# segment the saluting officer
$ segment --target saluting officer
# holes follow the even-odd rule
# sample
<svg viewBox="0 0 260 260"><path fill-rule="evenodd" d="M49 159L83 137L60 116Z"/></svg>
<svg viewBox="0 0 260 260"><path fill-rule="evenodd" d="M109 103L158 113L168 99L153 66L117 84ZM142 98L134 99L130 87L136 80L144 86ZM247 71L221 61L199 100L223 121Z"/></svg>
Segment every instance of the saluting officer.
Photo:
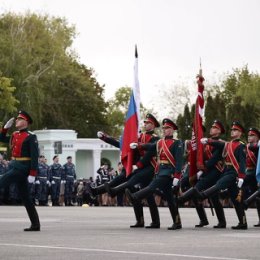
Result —
<svg viewBox="0 0 260 260"><path fill-rule="evenodd" d="M28 182L33 184L37 172L38 164L38 143L36 135L29 131L28 130L28 125L33 123L32 119L28 113L24 111L19 111L17 118L11 118L4 126L0 135L0 142L11 143L11 148L12 160L9 166L9 170L0 178L0 188L8 186L12 183L16 183L20 193L23 202L26 209L31 222L31 226L29 228L25 228L24 231L40 231L40 223L37 211L30 197L28 187ZM15 120L15 126L17 130L11 136L6 136L8 130L13 124Z"/></svg>
<svg viewBox="0 0 260 260"><path fill-rule="evenodd" d="M182 229L180 216L178 210L178 206L172 192L172 185L177 187L181 174L182 164L183 146L181 141L173 138L174 131L178 129L177 125L171 120L165 117L162 122L162 127L164 136L165 137L152 144L143 144L139 145L133 142L130 146L132 149L137 147L142 149L154 151L157 156L157 162L158 172L152 182L146 187L137 192L133 193L128 189L126 189L126 194L131 202L133 204L140 203L141 200L151 195L158 189L162 190L168 203L168 205L173 221L173 225L167 229L171 230Z"/></svg>

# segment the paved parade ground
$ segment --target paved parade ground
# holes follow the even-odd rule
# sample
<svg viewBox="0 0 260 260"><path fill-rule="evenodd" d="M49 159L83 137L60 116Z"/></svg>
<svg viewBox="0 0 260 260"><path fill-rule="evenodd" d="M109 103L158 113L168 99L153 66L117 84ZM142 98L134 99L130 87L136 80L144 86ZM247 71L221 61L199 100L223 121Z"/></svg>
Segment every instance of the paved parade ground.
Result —
<svg viewBox="0 0 260 260"><path fill-rule="evenodd" d="M23 228L29 226L27 216L23 207L9 206L0 206L0 256L0 260L13 259L64 259L112 260L121 259L147 259L151 260L170 259L214 259L218 260L260 259L260 228L254 228L253 224L257 222L256 210L250 208L247 213L249 229L244 231L233 231L229 226L238 224L234 209L225 209L228 226L225 230L214 230L211 225L216 224L216 218L211 216L210 209L207 210L210 226L198 229L193 226L199 222L194 208L180 208L183 225L183 230L168 231L166 227L172 224L168 208L159 208L161 219L161 229L149 230L144 228L130 229L129 225L134 223L133 211L131 207L90 207L86 208L76 207L38 207L42 228L42 232L24 232ZM146 224L150 224L150 216L147 208L144 210Z"/></svg>

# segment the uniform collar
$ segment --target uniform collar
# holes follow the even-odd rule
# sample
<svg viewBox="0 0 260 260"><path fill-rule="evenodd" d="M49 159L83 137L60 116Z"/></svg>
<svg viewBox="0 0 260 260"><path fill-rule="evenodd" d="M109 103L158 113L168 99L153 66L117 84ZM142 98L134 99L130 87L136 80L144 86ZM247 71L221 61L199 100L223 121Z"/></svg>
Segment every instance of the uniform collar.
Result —
<svg viewBox="0 0 260 260"><path fill-rule="evenodd" d="M154 132L154 130L149 130L151 131L147 131L144 133L152 135Z"/></svg>
<svg viewBox="0 0 260 260"><path fill-rule="evenodd" d="M165 139L173 139L173 136L166 136Z"/></svg>

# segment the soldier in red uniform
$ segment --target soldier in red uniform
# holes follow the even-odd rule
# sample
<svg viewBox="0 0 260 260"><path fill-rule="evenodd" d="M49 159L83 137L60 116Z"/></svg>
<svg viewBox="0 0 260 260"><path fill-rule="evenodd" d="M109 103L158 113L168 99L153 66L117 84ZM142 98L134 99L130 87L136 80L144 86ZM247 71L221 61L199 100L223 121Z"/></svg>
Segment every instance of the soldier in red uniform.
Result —
<svg viewBox="0 0 260 260"><path fill-rule="evenodd" d="M17 118L11 118L4 126L0 134L0 141L11 144L12 161L10 163L10 169L0 180L0 188L8 186L12 183L16 183L20 193L23 202L26 209L31 222L31 226L29 228L25 228L24 231L40 231L40 224L38 214L34 205L29 196L28 183L34 183L38 167L38 160L39 154L38 143L36 135L28 131L28 126L32 123L32 119L28 113L24 111L19 111ZM12 136L6 136L8 129L13 125L14 120L17 131L13 132Z"/></svg>

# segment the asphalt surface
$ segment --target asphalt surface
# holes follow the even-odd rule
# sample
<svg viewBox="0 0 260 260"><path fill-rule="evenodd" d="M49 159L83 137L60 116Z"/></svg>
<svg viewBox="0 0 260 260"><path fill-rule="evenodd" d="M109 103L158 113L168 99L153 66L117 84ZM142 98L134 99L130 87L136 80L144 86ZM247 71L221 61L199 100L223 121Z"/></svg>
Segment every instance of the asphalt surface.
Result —
<svg viewBox="0 0 260 260"><path fill-rule="evenodd" d="M260 259L260 228L252 227L257 221L257 214L255 209L248 209L247 214L249 229L244 231L233 231L230 226L238 224L234 209L225 209L228 227L222 230L216 230L211 227L217 222L207 208L207 214L211 225L201 228L193 228L199 222L194 208L181 208L180 210L183 226L183 230L171 231L166 228L172 224L168 208L159 208L161 220L161 229L148 230L144 228L130 229L129 225L135 223L132 207L126 207L38 207L41 223L41 232L24 232L23 228L29 226L29 222L24 207L18 206L0 206L0 259L41 259L64 259L112 260L123 259L143 259L147 260L174 259L214 259L219 260ZM149 209L145 208L145 218L146 224L150 223Z"/></svg>

